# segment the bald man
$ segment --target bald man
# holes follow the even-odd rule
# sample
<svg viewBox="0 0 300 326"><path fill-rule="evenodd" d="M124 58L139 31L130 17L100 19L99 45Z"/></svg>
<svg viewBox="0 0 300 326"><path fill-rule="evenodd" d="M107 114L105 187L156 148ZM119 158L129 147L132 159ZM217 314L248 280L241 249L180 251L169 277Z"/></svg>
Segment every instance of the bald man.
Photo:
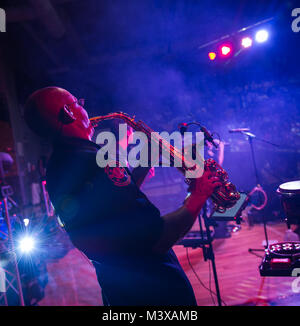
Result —
<svg viewBox="0 0 300 326"><path fill-rule="evenodd" d="M128 169L119 167L102 169L96 163L96 153L100 147L91 141L94 130L90 123L87 113L83 107L83 102L65 90L57 87L49 87L37 91L30 96L25 107L25 119L32 130L41 136L46 137L53 142L53 152L47 167L47 188L52 202L74 245L91 259L95 267L99 283L102 289L103 300L106 305L124 305L128 306L145 305L159 306L164 305L197 305L192 287L171 248L182 237L189 231L204 204L216 188L222 184L206 170L202 177L195 180L191 195L179 209L162 217L159 211L140 190L134 178ZM118 181L113 176L122 176Z"/></svg>

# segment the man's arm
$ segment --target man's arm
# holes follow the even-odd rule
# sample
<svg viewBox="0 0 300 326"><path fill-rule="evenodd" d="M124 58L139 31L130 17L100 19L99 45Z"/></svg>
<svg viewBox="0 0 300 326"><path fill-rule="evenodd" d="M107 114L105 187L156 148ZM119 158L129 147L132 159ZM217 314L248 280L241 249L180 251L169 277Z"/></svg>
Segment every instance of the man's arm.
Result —
<svg viewBox="0 0 300 326"><path fill-rule="evenodd" d="M138 167L134 169L133 169L131 173L134 180L137 186L140 188L148 174L151 170L154 176L154 168L148 167Z"/></svg>
<svg viewBox="0 0 300 326"><path fill-rule="evenodd" d="M193 225L195 221L207 199L211 196L216 187L222 186L219 178L212 176L211 172L205 171L202 177L194 180L194 187L190 196L186 200L183 206L177 210L162 217L164 221L164 228L160 238L153 248L153 251L157 253L165 253L180 239L188 232Z"/></svg>
<svg viewBox="0 0 300 326"><path fill-rule="evenodd" d="M146 176L147 178L148 173L151 174L150 178L154 176L154 167L151 167L151 146L148 146L147 144L146 149L148 152L148 167L142 167L140 166L133 169L131 173L134 180L137 186L140 188L145 180Z"/></svg>

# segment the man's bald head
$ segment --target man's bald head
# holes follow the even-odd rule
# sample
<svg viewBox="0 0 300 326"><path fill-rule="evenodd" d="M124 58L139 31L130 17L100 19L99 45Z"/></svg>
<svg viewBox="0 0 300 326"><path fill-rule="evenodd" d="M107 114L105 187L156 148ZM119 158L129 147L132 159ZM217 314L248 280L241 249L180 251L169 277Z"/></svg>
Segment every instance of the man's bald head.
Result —
<svg viewBox="0 0 300 326"><path fill-rule="evenodd" d="M52 138L60 135L64 136L85 138L89 138L92 128L89 123L88 116L85 110L77 103L77 99L70 93L66 90L58 87L47 87L36 91L29 97L25 105L24 117L26 122L31 129L39 135L43 137Z"/></svg>

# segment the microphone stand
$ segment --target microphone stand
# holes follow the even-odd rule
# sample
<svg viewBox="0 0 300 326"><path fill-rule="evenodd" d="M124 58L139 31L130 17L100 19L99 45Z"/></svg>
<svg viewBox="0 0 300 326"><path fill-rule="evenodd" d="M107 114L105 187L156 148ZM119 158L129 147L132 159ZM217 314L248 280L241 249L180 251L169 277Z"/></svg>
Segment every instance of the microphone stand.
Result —
<svg viewBox="0 0 300 326"><path fill-rule="evenodd" d="M218 306L222 306L222 302L219 285L217 273L214 253L212 243L213 239L211 235L210 226L214 225L209 219L207 215L207 201L202 208L202 215L201 212L198 216L198 220L200 229L200 235L201 243L200 247L202 248L203 253L204 261L211 260L214 279L215 283L215 287L218 304ZM183 123L178 126L182 135L185 133L190 125L196 125L200 127L200 131L204 133L204 140L212 143L216 147L217 147L207 129L197 122L193 122L189 123ZM203 230L201 218L203 219L206 233L206 238Z"/></svg>
<svg viewBox="0 0 300 326"><path fill-rule="evenodd" d="M254 150L253 143L253 139L257 137L253 134L249 132L245 131L241 131L241 133L247 136L250 147L251 153L252 162L254 170L256 182L256 187L261 188L262 188L261 185L256 163ZM256 251L260 251L264 252L267 247L268 249L269 243L267 231L267 225L264 214L263 213L262 217L265 239L266 242L265 249L257 249L249 248L247 251L251 253ZM272 145L280 147L279 146L270 142L260 139L256 139Z"/></svg>
<svg viewBox="0 0 300 326"><path fill-rule="evenodd" d="M207 203L205 203L202 210L202 217L204 222L208 246L207 247L203 244L202 248L203 252L204 261L211 260L213 273L215 284L216 293L218 304L218 306L222 306L222 302L219 285L216 267L215 258L215 257L212 244L213 238L212 239L210 228L211 224L208 218L207 213ZM198 217L200 229L200 233L204 244L204 237L202 225L201 220L201 215L200 213Z"/></svg>
<svg viewBox="0 0 300 326"><path fill-rule="evenodd" d="M201 220L201 215L203 219L206 233L207 241L208 246L207 247L203 244L202 248L203 252L204 260L207 261L208 259L211 260L214 279L215 283L215 287L218 304L218 306L222 306L222 302L219 285L216 266L214 253L212 243L213 239L211 235L210 226L215 224L210 222L207 213L207 202L203 205L202 213L198 216L200 228L200 233L202 237L202 239L204 239L203 234L203 230ZM200 131L204 133L204 141L207 141L211 143L216 147L217 147L208 131L207 131L205 127L202 126L198 123L194 122L190 124L195 124L199 126L200 126Z"/></svg>
<svg viewBox="0 0 300 326"><path fill-rule="evenodd" d="M218 304L218 306L222 306L222 301L220 292L218 279L215 260L215 257L212 244L213 239L212 239L210 231L210 226L211 224L208 218L207 213L207 203L204 204L202 218L203 218L206 231L207 235L208 244L208 248L206 248L206 255L204 255L204 259L206 260L207 259L211 260L213 273L215 282L215 286ZM200 125L200 129L204 134L204 141L206 141L210 142L213 146L217 147L217 146L214 142L211 135L208 132L205 127L201 127ZM201 222L199 219L199 223L201 224Z"/></svg>

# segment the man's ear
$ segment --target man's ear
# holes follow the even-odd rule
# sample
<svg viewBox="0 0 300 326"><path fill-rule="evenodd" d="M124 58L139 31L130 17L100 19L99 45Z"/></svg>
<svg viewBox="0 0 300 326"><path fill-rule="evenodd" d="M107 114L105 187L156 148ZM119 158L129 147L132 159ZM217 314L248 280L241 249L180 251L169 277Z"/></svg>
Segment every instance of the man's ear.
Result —
<svg viewBox="0 0 300 326"><path fill-rule="evenodd" d="M72 110L71 112L67 106L68 105L64 105L64 107L60 110L59 115L59 121L66 125L66 124L70 124L74 122L77 119L74 116Z"/></svg>

